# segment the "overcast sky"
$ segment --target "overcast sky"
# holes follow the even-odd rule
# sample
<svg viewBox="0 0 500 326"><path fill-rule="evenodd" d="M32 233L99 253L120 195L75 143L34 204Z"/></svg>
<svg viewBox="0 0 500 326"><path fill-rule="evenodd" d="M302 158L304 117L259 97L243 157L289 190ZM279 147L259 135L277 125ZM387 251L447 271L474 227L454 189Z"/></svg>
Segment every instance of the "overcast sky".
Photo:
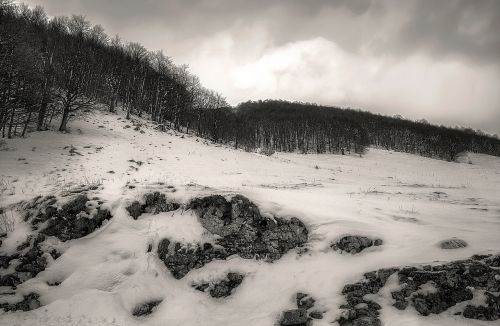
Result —
<svg viewBox="0 0 500 326"><path fill-rule="evenodd" d="M252 99L279 98L358 108L390 115L399 114L412 119L424 118L432 122L450 125L467 125L500 135L500 0L349 0L343 1L325 0L28 0L28 5L42 5L49 15L84 14L93 24L101 24L109 35L119 34L124 40L140 42L150 50L161 49L177 63L187 63L205 86L220 92L233 104Z"/></svg>

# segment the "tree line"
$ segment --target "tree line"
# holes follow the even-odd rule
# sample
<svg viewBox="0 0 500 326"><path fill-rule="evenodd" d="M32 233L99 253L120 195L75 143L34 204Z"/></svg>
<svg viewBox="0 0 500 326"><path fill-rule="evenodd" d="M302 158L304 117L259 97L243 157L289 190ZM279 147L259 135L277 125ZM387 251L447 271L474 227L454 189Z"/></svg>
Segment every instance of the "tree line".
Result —
<svg viewBox="0 0 500 326"><path fill-rule="evenodd" d="M200 109L214 109L218 106L227 106L225 99L219 94L203 87L196 76L190 74L186 66L177 66L161 52L150 52L137 42L123 43L118 36L110 38L100 25L93 25L82 16L48 18L42 7L30 8L23 4L17 4L9 0L0 0L0 129L3 137L24 136L28 130L44 130L56 116L60 119L59 130L66 131L70 118L76 111L93 107L98 103L105 104L111 112L118 106L126 110L128 119L133 114L150 118L162 126L169 126L177 129L188 128L194 116L201 120Z"/></svg>
<svg viewBox="0 0 500 326"><path fill-rule="evenodd" d="M293 102L278 100L267 100L241 103L235 110L228 110L227 115L233 114L232 120L224 137L225 141L247 149L268 148L278 151L312 153L363 153L368 146L372 146L397 151L418 154L423 156L448 160L455 160L460 153L471 152L500 156L500 141L497 136L492 136L467 128L455 128L433 125L424 120L418 121L411 121L398 116L390 117L359 110L322 106L316 104Z"/></svg>
<svg viewBox="0 0 500 326"><path fill-rule="evenodd" d="M189 72L187 66L177 66L161 52L152 52L135 42L122 42L118 36L109 37L100 25L93 25L82 16L48 18L42 7L32 9L9 0L0 0L0 129L3 137L23 136L31 130L44 130L57 118L59 131L66 131L70 118L78 111L104 104L111 113L118 107L123 108L128 118L135 115L156 121L160 129L172 128L249 151L260 149L269 152L276 151L310 153L363 153L369 145L453 161L460 152L469 151L500 156L500 139L472 130L432 125L424 121L418 122L356 110L320 106L315 104L271 100L241 103L236 107L229 106L223 96L202 86L198 78Z"/></svg>

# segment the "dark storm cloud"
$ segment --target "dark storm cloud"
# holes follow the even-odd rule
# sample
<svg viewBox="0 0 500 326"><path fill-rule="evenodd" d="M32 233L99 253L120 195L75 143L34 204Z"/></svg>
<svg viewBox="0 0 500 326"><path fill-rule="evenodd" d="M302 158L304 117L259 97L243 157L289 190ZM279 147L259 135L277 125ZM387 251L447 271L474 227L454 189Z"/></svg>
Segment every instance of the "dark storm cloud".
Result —
<svg viewBox="0 0 500 326"><path fill-rule="evenodd" d="M394 41L395 46L407 51L423 49L437 56L457 55L468 58L475 62L499 62L500 58L500 1L494 0L482 0L478 1L468 0L450 1L417 1L412 12L408 13L408 21L403 26L399 35Z"/></svg>
<svg viewBox="0 0 500 326"><path fill-rule="evenodd" d="M125 40L140 42L152 50L161 49L179 63L188 63L204 84L223 93L233 105L244 100L270 97L320 102L324 104L357 106L387 114L399 113L412 118L427 118L438 123L465 125L483 128L491 132L500 133L500 0L266 0L106 0L28 0L29 5L43 5L50 15L82 14L94 23L103 25L110 35L118 34Z"/></svg>
<svg viewBox="0 0 500 326"><path fill-rule="evenodd" d="M318 0L314 1L294 0L280 0L276 1L262 0L179 0L173 1L151 0L142 1L132 0L30 0L29 4L42 4L53 14L82 13L104 25L114 34L122 29L141 28L149 24L159 25L166 29L156 32L176 33L176 39L202 38L230 28L237 22L248 24L261 21L273 29L273 41L276 46L301 38L306 39L321 36L333 41L350 50L357 51L371 41L371 35L366 32L366 27L375 32L382 29L389 37L378 41L371 47L377 52L403 55L417 51L424 51L439 58L456 55L474 62L500 62L500 0L449 0L443 1L427 0L413 1L367 0ZM341 11L346 18L336 22L335 17L330 20L320 17L321 12Z"/></svg>

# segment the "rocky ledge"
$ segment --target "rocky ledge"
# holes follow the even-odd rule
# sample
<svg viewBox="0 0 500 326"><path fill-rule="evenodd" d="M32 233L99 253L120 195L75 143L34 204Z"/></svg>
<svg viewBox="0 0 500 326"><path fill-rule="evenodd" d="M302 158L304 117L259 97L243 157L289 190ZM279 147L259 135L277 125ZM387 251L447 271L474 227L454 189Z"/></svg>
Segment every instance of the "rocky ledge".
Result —
<svg viewBox="0 0 500 326"><path fill-rule="evenodd" d="M374 246L379 246L383 244L383 240L379 239L372 239L364 236L354 235L348 235L342 237L332 244L331 245L331 249L338 250L352 254L356 254L362 251L367 248Z"/></svg>
<svg viewBox="0 0 500 326"><path fill-rule="evenodd" d="M316 300L308 294L299 292L295 297L297 308L284 311L281 316L279 323L280 326L308 326L312 324L313 319L323 319L323 311L319 309L315 309Z"/></svg>
<svg viewBox="0 0 500 326"><path fill-rule="evenodd" d="M32 230L24 242L17 247L15 255L0 255L0 286L14 287L35 276L46 268L51 259L56 259L62 254L50 244L46 242L47 237L52 236L62 242L83 237L88 235L96 230L112 217L109 211L101 207L102 202L96 199L91 201L86 194L81 193L76 195L70 194L62 204L54 196L36 197L29 201L18 205L19 210L24 213L24 220L31 225Z"/></svg>
<svg viewBox="0 0 500 326"><path fill-rule="evenodd" d="M180 208L180 205L177 203L168 199L165 194L158 192L154 192L145 194L142 202L134 201L128 206L126 208L128 212L133 219L137 219L141 215L144 213L157 214L163 212L167 212L176 210Z"/></svg>
<svg viewBox="0 0 500 326"><path fill-rule="evenodd" d="M216 195L194 199L187 207L195 211L202 226L217 237L214 244L209 243L199 244L184 244L177 242L173 243L168 239L161 240L158 247L158 255L175 278L179 279L183 277L192 269L199 268L215 259L224 259L232 255L238 255L242 258L264 260L271 262L276 260L291 249L304 245L308 238L308 231L304 224L297 218L288 219L277 217L272 218L263 216L256 205L246 198L240 195L233 196L228 202L223 196Z"/></svg>
<svg viewBox="0 0 500 326"><path fill-rule="evenodd" d="M212 297L217 298L226 297L231 295L234 289L238 287L243 281L245 275L237 273L230 272L222 279L216 282L204 282L193 284L194 288L202 292L208 292Z"/></svg>
<svg viewBox="0 0 500 326"><path fill-rule="evenodd" d="M382 324L379 317L380 305L372 300L368 299L368 294L377 294L386 283L390 276L396 273L399 289L391 293L395 308L403 310L412 305L418 313L424 316L431 314L438 314L462 302L466 302L465 307L454 314L462 314L465 318L469 318L490 321L498 320L500 316L500 255L477 255L468 259L432 266L393 268L382 269L364 274L364 279L354 284L347 284L342 292L347 302L339 308L345 309L338 321L340 326L355 325L377 326Z"/></svg>

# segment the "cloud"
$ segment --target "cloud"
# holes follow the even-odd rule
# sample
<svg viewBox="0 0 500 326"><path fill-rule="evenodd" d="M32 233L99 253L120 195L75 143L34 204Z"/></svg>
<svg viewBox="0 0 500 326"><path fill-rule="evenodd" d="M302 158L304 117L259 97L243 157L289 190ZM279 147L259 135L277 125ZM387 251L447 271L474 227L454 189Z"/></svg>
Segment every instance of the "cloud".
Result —
<svg viewBox="0 0 500 326"><path fill-rule="evenodd" d="M232 104L251 99L279 98L361 108L387 114L400 114L413 119L425 118L438 123L457 125L479 125L493 132L498 132L498 124L488 119L497 116L500 93L496 91L500 81L500 71L486 66L470 66L458 61L435 61L419 53L402 59L354 54L343 49L334 42L321 37L308 40L293 42L278 47L268 48L256 60L242 65L237 62L239 55L232 52L237 48L229 33L206 42L203 46L199 57L191 58L195 62L207 62L210 68L194 67L209 86L221 90ZM225 71L220 74L212 74L213 70Z"/></svg>
<svg viewBox="0 0 500 326"><path fill-rule="evenodd" d="M126 40L139 41L152 50L161 49L178 63L187 63L205 85L223 93L233 103L251 98L275 98L294 99L334 105L356 106L382 113L396 113L415 118L423 117L440 123L472 125L495 133L500 133L500 103L497 90L500 86L500 0L408 0L404 1L384 0L251 0L106 0L27 0L30 5L39 4L45 6L50 15L85 14L92 22L102 24L110 35L119 34Z"/></svg>

